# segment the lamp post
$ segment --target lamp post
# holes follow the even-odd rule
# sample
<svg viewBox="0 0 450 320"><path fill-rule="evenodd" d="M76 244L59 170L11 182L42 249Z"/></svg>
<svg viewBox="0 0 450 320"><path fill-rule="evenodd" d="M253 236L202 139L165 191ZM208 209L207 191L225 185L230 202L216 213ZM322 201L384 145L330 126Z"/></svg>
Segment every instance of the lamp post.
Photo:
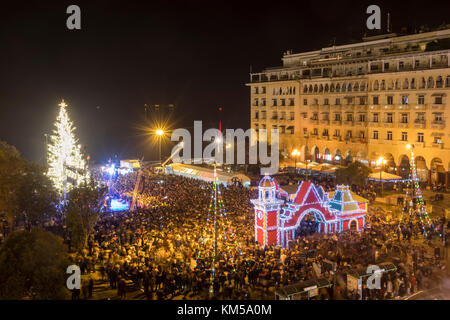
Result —
<svg viewBox="0 0 450 320"><path fill-rule="evenodd" d="M382 177L383 167L386 163L388 161L382 157L381 157L376 161L377 165L379 165L381 166L380 171L380 176L381 188L381 192L380 196L383 197L383 182Z"/></svg>
<svg viewBox="0 0 450 320"><path fill-rule="evenodd" d="M306 181L308 181L308 147L309 133L308 133L304 135L304 137L306 140L305 155L304 155L306 167Z"/></svg>
<svg viewBox="0 0 450 320"><path fill-rule="evenodd" d="M158 137L159 143L159 159L160 163L162 163L161 154L161 143L162 137L164 134L164 130L161 129L157 129L155 132Z"/></svg>
<svg viewBox="0 0 450 320"><path fill-rule="evenodd" d="M297 173L296 168L297 156L301 155L300 154L300 152L296 149L294 149L291 154L294 158L294 170L295 174Z"/></svg>

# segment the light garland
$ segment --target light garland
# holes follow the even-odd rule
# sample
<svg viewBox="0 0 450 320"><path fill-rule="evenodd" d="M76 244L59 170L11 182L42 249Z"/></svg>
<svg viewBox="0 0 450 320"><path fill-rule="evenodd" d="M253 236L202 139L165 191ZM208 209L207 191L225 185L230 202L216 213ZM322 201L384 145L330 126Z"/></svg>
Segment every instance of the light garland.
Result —
<svg viewBox="0 0 450 320"><path fill-rule="evenodd" d="M50 136L50 142L48 145L48 164L49 166L47 174L53 182L56 189L60 194L67 192L75 186L79 185L89 179L89 173L87 169L87 165L81 153L81 148L74 134L75 127L69 118L66 108L67 104L63 101L59 104L60 111L55 124L56 129L53 132L54 134Z"/></svg>
<svg viewBox="0 0 450 320"><path fill-rule="evenodd" d="M434 228L432 224L431 220L428 214L427 209L424 202L422 192L420 188L419 179L417 175L417 169L415 163L414 152L411 152L411 156L409 178L407 181L406 194L402 211L402 214L399 222L399 226L400 226L406 213L409 213L409 219L411 223L414 213L418 219L424 235L426 236L426 231L424 226L425 222L431 227ZM414 188L414 194L409 194L410 189ZM414 199L416 199L416 208L414 211ZM408 197L410 196L412 203L408 203Z"/></svg>

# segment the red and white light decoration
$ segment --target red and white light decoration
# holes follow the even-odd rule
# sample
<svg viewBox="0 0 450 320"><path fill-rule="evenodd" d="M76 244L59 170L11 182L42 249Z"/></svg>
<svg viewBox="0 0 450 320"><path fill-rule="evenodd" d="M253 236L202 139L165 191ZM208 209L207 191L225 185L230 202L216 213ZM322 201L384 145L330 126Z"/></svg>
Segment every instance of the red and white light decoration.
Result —
<svg viewBox="0 0 450 320"><path fill-rule="evenodd" d="M348 186L338 185L334 193L327 193L319 186L304 180L299 186L295 194L289 195L282 189L272 177L266 175L260 182L258 190L258 198L251 200L255 210L255 239L262 246L278 245L287 247L290 240L294 240L296 231L304 217L309 214L313 214L318 224L318 232L325 233L341 232L352 228L358 231L363 229L365 225L365 216L367 212L367 200L358 197L359 201L354 200Z"/></svg>

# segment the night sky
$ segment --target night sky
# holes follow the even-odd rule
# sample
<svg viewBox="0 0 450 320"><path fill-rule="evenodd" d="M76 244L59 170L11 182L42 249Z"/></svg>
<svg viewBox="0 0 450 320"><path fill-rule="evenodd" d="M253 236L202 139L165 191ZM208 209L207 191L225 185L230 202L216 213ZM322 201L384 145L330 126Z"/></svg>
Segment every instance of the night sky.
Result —
<svg viewBox="0 0 450 320"><path fill-rule="evenodd" d="M359 39L366 31L365 22L368 16L365 12L368 5L377 4L382 8L382 28L386 27L385 14L390 11L394 32L404 26L438 26L444 22L450 23L450 6L447 1L390 1L318 1L272 2L190 1L41 1L1 4L0 38L0 139L16 146L26 159L45 163L45 133L50 133L58 111L58 104L63 97L69 105L69 113L77 128L77 136L94 160L103 161L115 155L119 158L145 157L152 160L157 157L157 150L139 128L145 125L144 104L173 104L177 107L174 127L193 127L193 120L203 120L204 129L218 126L217 106L223 106L223 121L226 128L249 128L249 90L245 85L249 78L249 70L258 71L265 67L281 65L282 53L291 48L294 52L319 49L330 44L334 37L337 45ZM66 7L75 3L81 7L81 30L67 30L66 25Z"/></svg>

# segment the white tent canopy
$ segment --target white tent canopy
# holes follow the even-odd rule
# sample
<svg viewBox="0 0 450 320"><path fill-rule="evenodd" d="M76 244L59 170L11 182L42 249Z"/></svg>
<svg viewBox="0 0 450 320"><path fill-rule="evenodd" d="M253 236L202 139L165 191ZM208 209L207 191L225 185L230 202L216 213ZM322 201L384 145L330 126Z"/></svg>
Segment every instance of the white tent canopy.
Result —
<svg viewBox="0 0 450 320"><path fill-rule="evenodd" d="M398 180L402 180L402 177L394 174L388 173L383 171L382 173L381 171L381 179L380 176L380 172L376 172L369 174L368 178L372 180L383 181Z"/></svg>

